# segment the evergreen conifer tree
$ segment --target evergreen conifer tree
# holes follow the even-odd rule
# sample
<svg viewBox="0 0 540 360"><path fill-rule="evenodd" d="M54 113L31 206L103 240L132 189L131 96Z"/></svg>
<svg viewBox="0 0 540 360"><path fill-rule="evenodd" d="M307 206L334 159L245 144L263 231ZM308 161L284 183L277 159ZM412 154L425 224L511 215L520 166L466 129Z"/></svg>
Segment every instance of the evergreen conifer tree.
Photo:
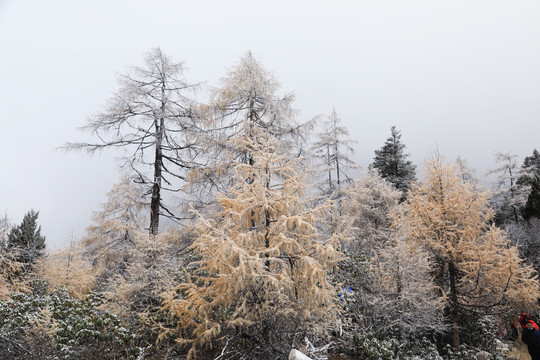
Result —
<svg viewBox="0 0 540 360"><path fill-rule="evenodd" d="M391 135L386 141L383 147L379 150L375 150L374 162L369 167L376 169L379 175L394 185L396 188L404 193L411 188L412 183L417 180L415 174L416 166L411 161L406 159L409 155L404 152L406 146L401 141L401 132L397 130L395 126L392 126L391 131Z"/></svg>
<svg viewBox="0 0 540 360"><path fill-rule="evenodd" d="M518 180L518 185L524 187L528 187L530 191L526 203L522 210L522 214L524 219L528 220L532 218L540 218L540 153L535 148L531 156L525 158L522 167L522 174Z"/></svg>
<svg viewBox="0 0 540 360"><path fill-rule="evenodd" d="M45 237L41 235L41 226L38 226L37 221L39 214L39 212L32 210L26 213L21 224L12 228L8 236L7 249L18 249L20 252L18 256L18 261L24 264L25 270L26 270L34 263L36 259L42 256L45 248Z"/></svg>

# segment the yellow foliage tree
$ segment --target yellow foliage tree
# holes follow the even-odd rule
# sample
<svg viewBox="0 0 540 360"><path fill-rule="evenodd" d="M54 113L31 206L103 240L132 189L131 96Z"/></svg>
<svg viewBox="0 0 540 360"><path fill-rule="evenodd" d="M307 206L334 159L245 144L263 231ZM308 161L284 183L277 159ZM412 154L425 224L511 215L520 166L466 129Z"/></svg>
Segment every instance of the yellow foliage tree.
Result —
<svg viewBox="0 0 540 360"><path fill-rule="evenodd" d="M12 293L19 292L23 292L28 290L27 279L21 275L24 265L22 262L18 261L18 257L20 252L19 248L13 248L9 250L0 247L0 299L9 298Z"/></svg>
<svg viewBox="0 0 540 360"><path fill-rule="evenodd" d="M414 186L407 198L404 213L395 219L395 225L403 230L410 241L428 250L436 267L435 279L442 290L440 296L445 297L452 324L452 338L453 346L458 347L460 342L459 333L459 315L470 311L475 311L481 313L499 311L512 306L532 306L538 295L539 285L535 271L519 257L518 248L511 245L504 232L492 225L493 212L489 206L488 193L479 191L475 186L462 180L457 168L445 163L438 155L426 162L425 179Z"/></svg>
<svg viewBox="0 0 540 360"><path fill-rule="evenodd" d="M71 239L69 246L65 248L38 260L36 268L38 276L47 281L52 288L64 287L73 298L81 299L87 295L92 289L96 281L96 277L99 271L89 260L85 258L83 254L84 250L81 246L81 242Z"/></svg>
<svg viewBox="0 0 540 360"><path fill-rule="evenodd" d="M266 134L253 130L250 136L240 139L249 150L252 161L248 164L240 162L234 166L235 180L228 192L217 197L221 212L211 219L201 217L197 226L198 236L191 248L196 259L188 269L188 280L164 294L163 308L179 325L172 330L181 345L190 345L189 358L194 357L198 348L212 346L216 340L227 341L236 336L248 349L259 352L249 355L258 358L275 358L277 350L287 351L287 347L305 336L310 331L314 334L324 334L324 324L329 324L335 319L337 292L327 280L327 272L339 258L337 233L324 241L320 238L315 225L324 210L308 208L304 199L304 179L307 173L296 171L297 160L288 160L283 156L277 155Z"/></svg>

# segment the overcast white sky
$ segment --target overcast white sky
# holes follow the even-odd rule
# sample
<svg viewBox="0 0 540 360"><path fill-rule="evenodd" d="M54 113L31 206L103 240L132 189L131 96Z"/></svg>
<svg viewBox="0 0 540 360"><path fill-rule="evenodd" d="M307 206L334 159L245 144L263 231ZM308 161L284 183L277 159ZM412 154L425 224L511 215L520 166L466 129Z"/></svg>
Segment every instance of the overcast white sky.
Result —
<svg viewBox="0 0 540 360"><path fill-rule="evenodd" d="M540 0L522 0L394 0L264 0L86 0L0 0L0 208L17 224L29 209L40 210L39 221L50 248L61 246L70 233L80 237L89 224L92 211L97 210L119 175L112 153L105 152L92 158L76 153L66 153L55 149L66 142L83 140L85 135L77 130L89 116L101 110L107 98L117 89L116 72L124 72L129 65L142 65L143 54L157 45L174 60L186 62L188 80L213 85L248 49L281 81L283 92L295 92L300 120L307 120L321 113L329 113L334 106L357 143L355 159L365 169L389 135L391 126L396 125L414 163L420 166L436 147L449 160L459 155L468 160L480 178L493 166L494 151L511 152L520 155L520 161L540 145Z"/></svg>

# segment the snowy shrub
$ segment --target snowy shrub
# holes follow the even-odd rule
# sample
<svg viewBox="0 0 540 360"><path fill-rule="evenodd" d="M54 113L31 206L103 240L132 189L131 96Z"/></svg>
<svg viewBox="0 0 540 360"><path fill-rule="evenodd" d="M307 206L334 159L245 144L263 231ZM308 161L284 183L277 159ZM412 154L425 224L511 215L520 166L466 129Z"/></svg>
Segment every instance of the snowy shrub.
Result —
<svg viewBox="0 0 540 360"><path fill-rule="evenodd" d="M437 349L436 344L425 337L423 337L418 339L414 339L400 345L397 354L396 359L405 360L443 360Z"/></svg>
<svg viewBox="0 0 540 360"><path fill-rule="evenodd" d="M56 290L47 295L25 294L12 295L12 299L0 301L0 358L21 359L135 359L139 351L135 344L135 336L121 326L120 322L115 315L97 308L104 302L101 295L93 293L81 300L77 300L70 297L65 290Z"/></svg>
<svg viewBox="0 0 540 360"><path fill-rule="evenodd" d="M481 316L469 315L462 321L462 325L460 329L462 344L481 349L490 352L494 351L495 342L497 335L498 329L496 321L492 316Z"/></svg>
<svg viewBox="0 0 540 360"><path fill-rule="evenodd" d="M368 360L394 359L397 351L399 343L396 339L382 340L377 339L373 333L361 331L354 334L352 338L352 347L350 350L350 355L354 356L354 358L358 358Z"/></svg>
<svg viewBox="0 0 540 360"><path fill-rule="evenodd" d="M454 348L449 344L443 348L442 353L444 360L478 360L476 355L479 351L479 349L466 345L461 345L458 350Z"/></svg>

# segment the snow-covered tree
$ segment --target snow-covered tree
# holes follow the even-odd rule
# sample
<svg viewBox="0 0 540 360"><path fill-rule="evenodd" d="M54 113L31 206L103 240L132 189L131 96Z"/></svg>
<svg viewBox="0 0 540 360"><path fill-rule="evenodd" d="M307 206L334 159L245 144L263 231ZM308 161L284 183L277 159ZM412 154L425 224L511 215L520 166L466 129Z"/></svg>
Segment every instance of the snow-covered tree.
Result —
<svg viewBox="0 0 540 360"><path fill-rule="evenodd" d="M12 227L11 222L8 216L7 212L6 212L3 217L0 218L0 247L2 248L6 248L7 246L9 233Z"/></svg>
<svg viewBox="0 0 540 360"><path fill-rule="evenodd" d="M475 169L473 169L469 166L468 161L460 156L458 156L455 161L458 173L459 173L462 180L463 181L471 184L477 186L478 184L478 178L477 178L475 173Z"/></svg>
<svg viewBox="0 0 540 360"><path fill-rule="evenodd" d="M488 174L493 174L497 175L497 179L495 192L492 198L492 204L496 213L496 219L499 224L504 225L511 221L518 223L522 219L521 210L527 200L528 186L518 186L518 181L521 171L516 161L517 155L508 153L495 152L495 157L498 167L489 171Z"/></svg>
<svg viewBox="0 0 540 360"><path fill-rule="evenodd" d="M526 259L529 264L533 266L538 273L540 273L540 219L532 218L527 222L513 223L506 224L505 230L514 245L518 246L522 257Z"/></svg>
<svg viewBox="0 0 540 360"><path fill-rule="evenodd" d="M540 218L540 152L534 148L533 154L525 158L522 166L522 170L519 178L517 182L519 186L524 187L528 190L528 196L525 204L522 209L522 212L524 219L528 220L532 218Z"/></svg>
<svg viewBox="0 0 540 360"><path fill-rule="evenodd" d="M304 198L306 172L298 168L298 160L279 155L277 149L281 145L263 129L252 129L256 133L244 134L243 141L249 152L249 161L237 160L233 168L235 179L228 191L220 194L217 201L221 211L213 218L201 217L198 227L198 235L191 248L196 259L190 266L188 281L182 283L174 290L164 294L163 309L178 322L178 328L172 329L180 344L192 346L188 356L193 357L198 349L229 340L250 350L249 358L272 359L282 355L294 342L303 341L305 334L322 334L331 325L336 313L337 293L327 279L327 272L338 259L339 233L332 238L320 239L315 224L321 216L322 209L310 209Z"/></svg>
<svg viewBox="0 0 540 360"><path fill-rule="evenodd" d="M364 178L356 181L354 185L345 191L345 195L343 199L343 215L352 219L354 241L353 239L346 247L356 252L364 252L371 255L375 253L389 241L391 237L391 223L390 214L395 210L399 203L401 192L393 187L392 184L385 180L373 171L369 171Z"/></svg>
<svg viewBox="0 0 540 360"><path fill-rule="evenodd" d="M25 264L21 262L20 254L21 250L20 248L8 248L8 239L13 227L7 213L5 213L4 217L0 218L0 300L10 296L9 295L14 292L26 290L26 284L19 276Z"/></svg>
<svg viewBox="0 0 540 360"><path fill-rule="evenodd" d="M109 101L104 111L89 119L87 124L83 129L88 131L98 138L97 143L68 143L65 148L86 150L91 153L104 148L123 148L126 153L122 165L134 172L137 181L146 186L146 195L150 196L150 222L149 229L151 234L157 234L159 230L159 220L161 215L178 220L178 214L165 203L163 197L165 191L178 192L184 184L186 170L191 168L198 152L197 143L198 126L192 108L192 100L186 96L195 88L183 79L183 67L181 63L175 63L158 48L154 48L147 53L144 67L135 67L127 74L119 75L120 89ZM146 172L151 168L151 174Z"/></svg>
<svg viewBox="0 0 540 360"><path fill-rule="evenodd" d="M409 155L404 152L406 146L401 141L401 132L397 130L395 126L391 127L391 135L380 150L375 150L375 155L374 160L370 167L377 170L380 176L394 185L399 190L403 192L402 201L405 197L405 192L410 189L412 185L416 180L416 166L410 160L406 160Z"/></svg>
<svg viewBox="0 0 540 360"><path fill-rule="evenodd" d="M326 184L327 184L325 192L330 193L340 188L343 181L352 181L346 170L356 168L355 162L347 156L355 151L351 145L355 142L346 138L350 135L347 128L341 125L341 120L334 108L330 115L319 116L318 118L323 120L323 131L318 133L318 139L312 146L315 154L315 158L322 164L322 172L327 178Z"/></svg>
<svg viewBox="0 0 540 360"><path fill-rule="evenodd" d="M243 141L244 137L257 144L260 130L269 135L281 139L275 151L294 157L301 155L304 142L302 138L305 127L297 123L292 105L294 94L278 95L280 85L272 73L263 68L262 64L249 52L240 59L239 63L228 72L227 76L221 79L219 86L212 91L211 101L208 106L198 108L202 115L210 120L207 126L207 163L191 172L190 180L192 185L197 186L208 186L211 194L215 195L215 191L225 191L230 184L232 165L234 161L248 164L252 163L252 149Z"/></svg>
<svg viewBox="0 0 540 360"><path fill-rule="evenodd" d="M391 328L394 336L405 337L423 331L437 332L442 330L442 301L437 296L437 288L433 280L431 264L425 250L407 243L403 236L397 236L396 230L392 228L392 214L399 212L399 201L402 193L375 172L371 170L365 177L355 182L354 186L346 190L343 199L343 216L353 218L352 240L346 244L346 258L340 265L335 277L353 290L353 294L345 296L346 307L352 317L358 321L361 327L383 335Z"/></svg>
<svg viewBox="0 0 540 360"><path fill-rule="evenodd" d="M102 209L93 213L93 224L87 228L85 236L82 240L82 246L86 257L96 266L106 271L125 268L130 252L135 246L134 236L144 230L144 223L147 219L146 204L143 200L143 192L140 186L132 181L128 176L123 176L118 184L114 185L107 195L107 201L102 205Z"/></svg>
<svg viewBox="0 0 540 360"><path fill-rule="evenodd" d="M366 299L369 304L366 317L379 333L387 334L390 328L393 335L403 338L409 338L420 333L441 333L447 330L444 321L445 298L440 296L440 289L434 281L433 266L427 250L418 246L393 232L392 241L385 244L370 262L371 280L371 291L366 294Z"/></svg>
<svg viewBox="0 0 540 360"><path fill-rule="evenodd" d="M31 209L23 218L23 220L20 225L13 227L8 235L7 249L10 250L12 249L18 253L17 258L18 261L24 264L24 270L27 271L32 267L36 260L43 256L46 245L45 242L45 237L41 235L41 226L38 225L37 220L40 213Z"/></svg>
<svg viewBox="0 0 540 360"><path fill-rule="evenodd" d="M185 250L192 241L190 230L185 226L180 230L166 230L157 235L151 235L146 232L133 233L134 245L125 252L129 258L121 272L118 272L100 287L106 299L106 308L117 314L125 325L136 332L140 344L153 350L148 350L147 354L150 358L153 351L174 346L174 342L169 339L164 339L156 346L160 328L175 325L165 320L159 312L161 305L161 294L175 287L181 279L185 278L182 269L186 257Z"/></svg>
<svg viewBox="0 0 540 360"><path fill-rule="evenodd" d="M512 306L531 306L536 300L539 286L535 271L520 258L518 248L511 245L504 232L492 225L493 212L489 205L487 192L481 192L473 185L463 182L455 166L445 164L439 155L426 162L425 179L413 187L404 206L405 210L402 216L396 218L396 225L406 230L405 236L411 243L429 250L433 264L436 283L442 290L440 294L446 301L446 307L450 316L452 328L452 342L454 347L460 347L460 315L470 312L482 313L499 311Z"/></svg>

